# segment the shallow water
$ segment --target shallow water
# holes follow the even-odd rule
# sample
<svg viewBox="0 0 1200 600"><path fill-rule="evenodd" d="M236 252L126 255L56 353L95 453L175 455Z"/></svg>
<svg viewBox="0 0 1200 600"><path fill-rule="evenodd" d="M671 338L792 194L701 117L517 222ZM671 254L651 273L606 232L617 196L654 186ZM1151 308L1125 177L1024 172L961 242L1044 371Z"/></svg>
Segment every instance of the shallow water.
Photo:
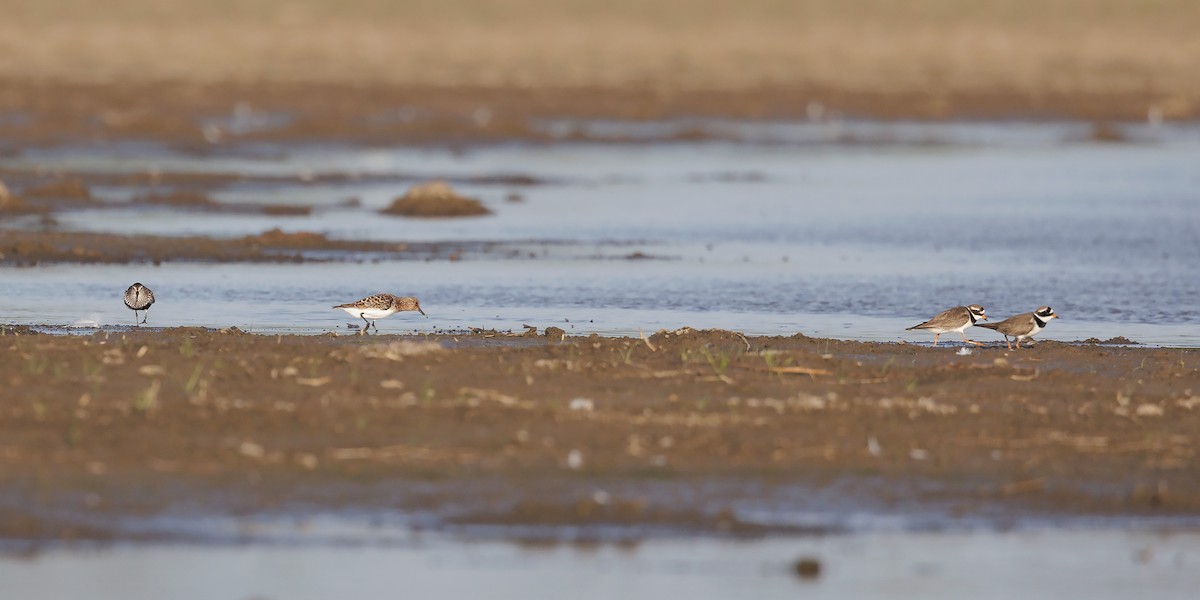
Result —
<svg viewBox="0 0 1200 600"><path fill-rule="evenodd" d="M500 542L455 540L437 536L382 539L362 531L348 543L239 546L119 546L101 551L59 548L24 558L0 558L0 595L7 598L52 598L139 599L268 598L286 600L338 597L363 599L405 597L476 598L720 598L994 598L1039 597L1098 600L1132 597L1192 598L1200 582L1200 532L1053 530L1000 533L892 533L751 540L705 539L656 539L628 545L522 545ZM820 561L820 576L803 580L793 573L793 564L802 557Z"/></svg>
<svg viewBox="0 0 1200 600"><path fill-rule="evenodd" d="M813 125L742 125L714 121L712 128L732 128L736 141L677 143L501 144L460 149L250 145L194 155L141 144L35 150L1 162L5 165L113 172L178 171L245 174L285 178L224 186L213 195L227 202L307 204L317 208L310 217L196 213L135 207L67 212L57 217L64 228L95 231L241 236L278 226L287 231L320 231L334 238L415 241L504 241L502 249L450 262L406 262L282 265L60 266L4 270L0 285L6 323L95 326L133 322L117 297L135 279L151 286L159 296L149 324L229 326L261 331L314 332L340 328L353 321L327 307L380 291L418 295L431 318L391 317L380 330L561 325L573 332L613 334L682 326L729 328L759 334L802 333L853 339L929 341L929 336L902 330L949 306L979 301L995 319L1049 304L1063 317L1038 337L1066 340L1123 336L1148 344L1200 346L1200 131L1194 125L1130 129L1137 143L1088 143L1079 124L853 124L852 144ZM429 221L374 215L413 181L440 176L462 179L517 174L543 181L537 185L462 183L459 190L479 197L497 213L485 218ZM117 202L143 191L112 187L97 191ZM344 181L303 182L322 173L354 176ZM974 338L999 341L999 334L975 329ZM362 206L342 206L346 197L359 197ZM524 201L504 201L515 191Z"/></svg>

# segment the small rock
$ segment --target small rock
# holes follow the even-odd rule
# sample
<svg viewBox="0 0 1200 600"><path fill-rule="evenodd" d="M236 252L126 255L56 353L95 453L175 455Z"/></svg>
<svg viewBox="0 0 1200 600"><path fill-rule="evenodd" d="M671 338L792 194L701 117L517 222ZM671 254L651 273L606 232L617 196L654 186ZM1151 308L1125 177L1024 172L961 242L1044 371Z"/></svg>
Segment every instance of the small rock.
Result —
<svg viewBox="0 0 1200 600"><path fill-rule="evenodd" d="M819 577L822 569L821 563L818 558L805 557L797 560L793 566L794 573L799 577L803 579L815 579Z"/></svg>
<svg viewBox="0 0 1200 600"><path fill-rule="evenodd" d="M1139 405L1136 410L1136 416L1162 416L1164 412L1163 408L1156 404L1145 403Z"/></svg>

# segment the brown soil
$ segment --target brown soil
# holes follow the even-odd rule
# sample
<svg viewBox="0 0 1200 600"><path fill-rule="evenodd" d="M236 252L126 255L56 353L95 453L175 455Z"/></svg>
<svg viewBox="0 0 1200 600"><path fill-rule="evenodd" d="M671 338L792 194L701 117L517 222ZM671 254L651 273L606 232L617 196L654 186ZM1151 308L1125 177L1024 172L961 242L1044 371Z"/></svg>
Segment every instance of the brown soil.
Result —
<svg viewBox="0 0 1200 600"><path fill-rule="evenodd" d="M38 198L87 201L92 199L89 187L82 181L76 178L64 178L33 186L24 190L23 195L28 198Z"/></svg>
<svg viewBox="0 0 1200 600"><path fill-rule="evenodd" d="M141 203L166 206L190 208L213 208L220 205L202 192L187 190L176 190L165 194L152 194L136 199Z"/></svg>
<svg viewBox="0 0 1200 600"><path fill-rule="evenodd" d="M427 218L441 218L475 216L493 214L478 199L459 195L446 181L433 181L411 187L403 196L397 198L387 207L381 210L382 214Z"/></svg>
<svg viewBox="0 0 1200 600"><path fill-rule="evenodd" d="M839 502L932 507L957 516L998 509L1006 520L1025 515L1200 515L1200 474L1196 454L1200 417L1200 356L1193 350L1116 347L1041 342L1034 348L1010 352L995 346L957 357L948 349L790 337L750 338L724 331L660 333L646 340L475 333L431 336L257 336L230 329L111 330L85 337L30 334L29 328L0 329L0 466L0 538L29 539L126 537L113 519L175 512L235 515L294 509L428 510L444 524L621 524L738 532L774 530L739 522L727 508L739 496L790 503L774 495L794 484L806 486L813 496L839 488ZM665 495L644 491L655 486L677 490Z"/></svg>

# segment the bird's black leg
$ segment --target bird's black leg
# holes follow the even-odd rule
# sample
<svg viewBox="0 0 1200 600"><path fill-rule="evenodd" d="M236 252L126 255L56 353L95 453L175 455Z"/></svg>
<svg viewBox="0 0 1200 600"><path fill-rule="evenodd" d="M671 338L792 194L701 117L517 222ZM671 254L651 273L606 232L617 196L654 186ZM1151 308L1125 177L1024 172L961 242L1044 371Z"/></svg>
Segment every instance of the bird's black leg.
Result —
<svg viewBox="0 0 1200 600"><path fill-rule="evenodd" d="M147 308L144 312L143 317L141 323L143 323L143 324L147 322L148 314L148 310ZM135 320L136 318L136 313L135 315Z"/></svg>
<svg viewBox="0 0 1200 600"><path fill-rule="evenodd" d="M369 332L371 324L369 320L367 320L364 314L360 313L360 318L364 319L365 326L363 330L364 334Z"/></svg>
<svg viewBox="0 0 1200 600"><path fill-rule="evenodd" d="M135 326L141 325L140 324L140 322L138 320L138 312L139 311L135 310Z"/></svg>

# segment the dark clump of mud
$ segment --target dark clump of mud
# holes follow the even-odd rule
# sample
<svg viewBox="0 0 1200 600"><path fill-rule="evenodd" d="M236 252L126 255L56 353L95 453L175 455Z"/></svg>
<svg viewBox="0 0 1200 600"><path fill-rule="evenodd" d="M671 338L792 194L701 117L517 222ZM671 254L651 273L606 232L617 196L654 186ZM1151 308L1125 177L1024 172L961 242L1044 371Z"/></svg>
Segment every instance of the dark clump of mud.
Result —
<svg viewBox="0 0 1200 600"><path fill-rule="evenodd" d="M260 246L276 248L305 249L314 249L329 248L331 244L330 240L324 234L312 232L285 232L277 227L259 234L244 237L241 241L252 246Z"/></svg>
<svg viewBox="0 0 1200 600"><path fill-rule="evenodd" d="M152 194L141 197L136 201L146 204L190 208L214 208L219 204L203 192L191 190L175 190L165 194Z"/></svg>
<svg viewBox="0 0 1200 600"><path fill-rule="evenodd" d="M1106 340L1101 340L1098 338L1093 337L1082 341L1081 343L1097 345L1136 345L1140 343L1123 336L1116 336L1118 337L1113 337Z"/></svg>
<svg viewBox="0 0 1200 600"><path fill-rule="evenodd" d="M263 214L271 216L307 216L312 214L313 210L311 206L301 205L292 205L272 204L261 207Z"/></svg>
<svg viewBox="0 0 1200 600"><path fill-rule="evenodd" d="M442 218L476 216L492 214L478 199L459 195L446 181L434 181L411 187L405 195L395 199L391 205L381 211L384 214L428 218Z"/></svg>
<svg viewBox="0 0 1200 600"><path fill-rule="evenodd" d="M174 261L237 262L293 262L343 260L364 260L364 254L393 258L441 258L461 249L463 243L450 246L434 243L411 246L405 243L331 240L322 234L310 232L284 232L277 228L231 241L203 236L179 236L127 235L84 232L54 232L0 231L0 265L29 266L46 263L158 263Z"/></svg>
<svg viewBox="0 0 1200 600"><path fill-rule="evenodd" d="M62 200L87 201L93 200L90 189L81 179L72 177L36 184L25 189L22 195L28 199L39 198Z"/></svg>
<svg viewBox="0 0 1200 600"><path fill-rule="evenodd" d="M819 577L821 572L821 563L818 559L806 557L797 560L793 565L793 570L796 575L803 579L815 579Z"/></svg>

